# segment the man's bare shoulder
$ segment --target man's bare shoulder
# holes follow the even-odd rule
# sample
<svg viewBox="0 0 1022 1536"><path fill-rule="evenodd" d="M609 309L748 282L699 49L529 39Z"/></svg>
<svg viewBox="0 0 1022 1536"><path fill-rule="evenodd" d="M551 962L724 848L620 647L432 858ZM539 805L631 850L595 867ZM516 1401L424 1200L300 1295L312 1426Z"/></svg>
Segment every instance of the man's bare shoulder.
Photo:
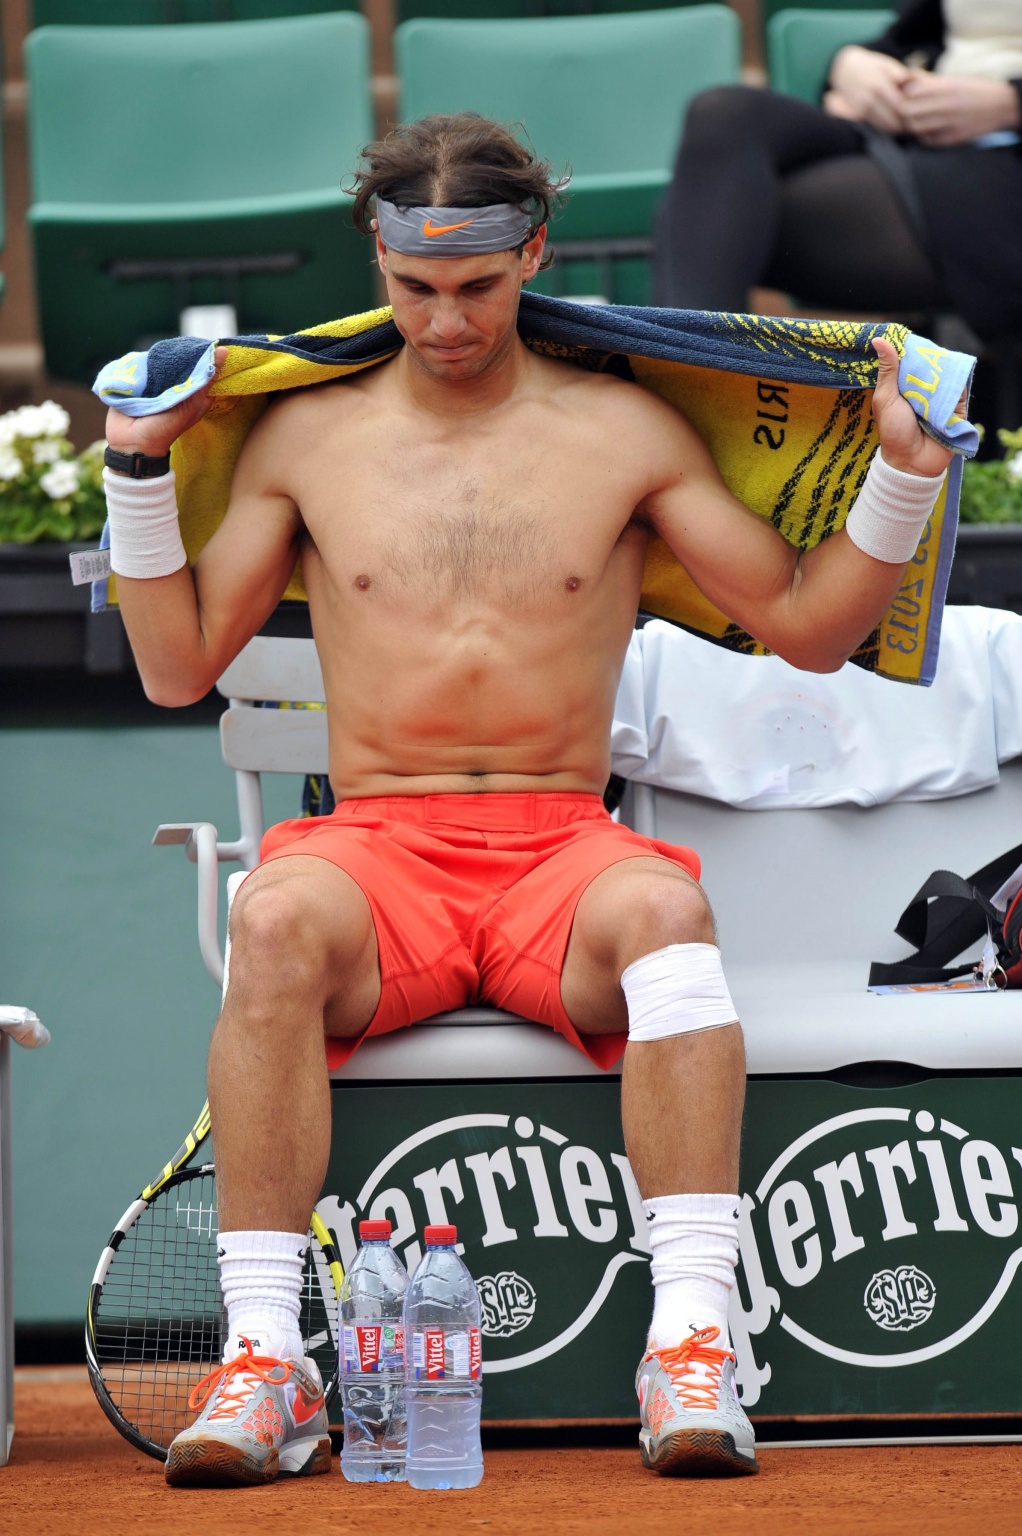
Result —
<svg viewBox="0 0 1022 1536"><path fill-rule="evenodd" d="M549 391L557 404L586 424L588 431L598 434L609 449L642 456L648 463L678 463L679 470L694 462L703 463L707 451L696 431L680 410L644 385L612 372L594 372L567 361L540 357Z"/></svg>
<svg viewBox="0 0 1022 1536"><path fill-rule="evenodd" d="M272 400L257 425L261 435L279 437L314 430L320 426L324 416L343 419L364 409L380 366L375 368L278 393Z"/></svg>
<svg viewBox="0 0 1022 1536"><path fill-rule="evenodd" d="M356 420L368 410L367 373L361 373L285 391L275 395L249 432L239 457L236 474L251 475L281 474L287 463L297 455L304 456L314 447L321 447L329 427L330 436Z"/></svg>

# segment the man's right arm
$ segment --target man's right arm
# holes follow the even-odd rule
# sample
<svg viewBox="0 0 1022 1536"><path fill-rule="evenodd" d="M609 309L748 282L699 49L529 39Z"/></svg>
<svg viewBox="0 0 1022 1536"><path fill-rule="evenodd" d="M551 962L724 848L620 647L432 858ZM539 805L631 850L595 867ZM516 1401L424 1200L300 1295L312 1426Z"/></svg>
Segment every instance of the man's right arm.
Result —
<svg viewBox="0 0 1022 1536"><path fill-rule="evenodd" d="M136 557L134 547L145 546L146 519L155 515L139 504L120 510L142 486L141 501L169 501L174 477L159 481L133 481L108 470L112 561L120 607L147 696L155 703L173 707L188 704L202 697L275 608L287 585L297 559L302 523L296 507L280 485L277 470L284 456L276 413L272 411L253 428L236 465L227 514L191 568L171 551L163 561L167 574L137 574L151 564L160 569L161 561ZM145 418L128 418L111 410L107 425L108 442L116 449L160 457L174 440L204 415L209 401L201 394L168 412ZM118 538L118 521L125 534Z"/></svg>

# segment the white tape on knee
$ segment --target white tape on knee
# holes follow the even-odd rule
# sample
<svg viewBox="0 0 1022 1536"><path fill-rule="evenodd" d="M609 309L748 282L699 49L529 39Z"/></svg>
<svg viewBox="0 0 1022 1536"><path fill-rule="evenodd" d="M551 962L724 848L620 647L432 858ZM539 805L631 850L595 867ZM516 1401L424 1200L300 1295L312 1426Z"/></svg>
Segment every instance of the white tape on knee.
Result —
<svg viewBox="0 0 1022 1536"><path fill-rule="evenodd" d="M737 1014L724 977L718 946L707 943L671 944L642 957L623 971L621 982L628 1008L628 1041L646 1042L727 1025L737 1021Z"/></svg>

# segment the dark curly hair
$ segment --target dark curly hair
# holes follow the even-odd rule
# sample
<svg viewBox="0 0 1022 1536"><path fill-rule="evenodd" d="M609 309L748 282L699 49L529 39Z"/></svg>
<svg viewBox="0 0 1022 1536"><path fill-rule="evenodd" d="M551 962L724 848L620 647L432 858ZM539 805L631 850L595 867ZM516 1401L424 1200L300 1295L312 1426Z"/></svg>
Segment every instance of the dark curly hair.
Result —
<svg viewBox="0 0 1022 1536"><path fill-rule="evenodd" d="M450 115L434 115L397 128L385 138L365 146L360 154L367 164L356 171L349 192L354 194L353 221L362 234L372 234L370 204L378 194L401 208L439 206L473 208L508 202L528 210L533 221L523 246L560 205L569 176L555 177L550 166L507 128L472 111ZM552 251L546 254L542 266L547 267L554 257Z"/></svg>

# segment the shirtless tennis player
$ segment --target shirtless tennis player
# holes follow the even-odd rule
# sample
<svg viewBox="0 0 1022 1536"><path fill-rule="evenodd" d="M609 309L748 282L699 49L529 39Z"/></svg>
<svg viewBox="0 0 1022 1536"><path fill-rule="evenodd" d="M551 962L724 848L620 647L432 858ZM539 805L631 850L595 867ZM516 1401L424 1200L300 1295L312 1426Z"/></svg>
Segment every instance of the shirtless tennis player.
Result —
<svg viewBox="0 0 1022 1536"><path fill-rule="evenodd" d="M208 1057L229 1341L222 1370L196 1420L169 1449L170 1482L256 1482L329 1468L327 1421L315 1367L302 1359L298 1293L309 1218L325 1174L331 1130L324 1034L350 1053L362 1038L480 998L548 1024L604 1065L624 1051L622 1110L627 1151L648 1215L655 1304L638 1382L643 1460L661 1473L756 1471L754 1436L736 1396L726 1314L738 1249L736 1195L745 1069L742 1041L693 852L652 842L613 822L603 808L615 692L637 607L648 539L662 535L712 602L797 668L836 671L888 608L935 499L950 455L924 434L897 388L897 354L883 341L873 407L881 446L846 528L803 557L728 493L702 441L673 407L634 384L530 353L515 331L520 289L540 268L553 189L549 168L496 125L469 115L425 120L366 150L354 217L375 239L403 349L386 365L277 399L254 428L238 461L227 516L190 570L177 531L173 474L157 463L149 480L107 472L112 552L122 610L148 697L170 707L200 699L272 611L300 560L329 703L331 780L339 803L332 816L274 826L232 909L230 985ZM159 459L209 404L199 395L160 416L108 418L111 447Z"/></svg>

